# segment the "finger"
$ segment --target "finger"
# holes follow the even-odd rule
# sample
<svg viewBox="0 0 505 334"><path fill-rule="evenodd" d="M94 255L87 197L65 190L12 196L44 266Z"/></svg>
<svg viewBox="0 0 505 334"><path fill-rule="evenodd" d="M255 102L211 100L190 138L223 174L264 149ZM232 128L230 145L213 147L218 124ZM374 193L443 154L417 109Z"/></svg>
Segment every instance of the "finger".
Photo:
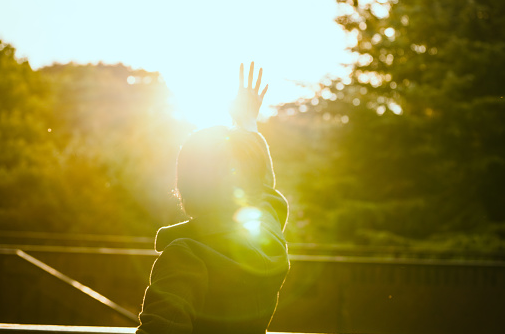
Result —
<svg viewBox="0 0 505 334"><path fill-rule="evenodd" d="M268 89L268 83L263 90L260 96L261 99L263 99L263 98L266 93Z"/></svg>
<svg viewBox="0 0 505 334"><path fill-rule="evenodd" d="M240 66L239 79L239 88L244 88L244 65L242 62Z"/></svg>
<svg viewBox="0 0 505 334"><path fill-rule="evenodd" d="M251 62L249 74L248 81L248 86L247 86L248 88L252 88L252 84L254 68L254 62Z"/></svg>
<svg viewBox="0 0 505 334"><path fill-rule="evenodd" d="M255 92L257 93L259 91L260 83L261 85L262 73L262 68L260 68L257 80L256 85L254 89Z"/></svg>

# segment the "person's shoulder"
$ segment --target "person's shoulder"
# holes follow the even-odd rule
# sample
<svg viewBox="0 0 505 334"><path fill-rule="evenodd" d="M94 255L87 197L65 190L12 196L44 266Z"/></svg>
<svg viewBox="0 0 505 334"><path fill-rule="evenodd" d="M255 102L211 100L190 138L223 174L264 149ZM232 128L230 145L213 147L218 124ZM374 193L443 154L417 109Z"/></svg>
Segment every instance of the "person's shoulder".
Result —
<svg viewBox="0 0 505 334"><path fill-rule="evenodd" d="M181 237L174 239L161 250L161 254L172 253L185 253L189 254L190 253L195 255L201 253L201 248L206 248L207 245L201 241L195 238L185 237Z"/></svg>
<svg viewBox="0 0 505 334"><path fill-rule="evenodd" d="M168 226L161 227L157 232L155 240L155 249L157 252L161 252L169 245L175 240L182 238L192 237L190 236L195 233L192 224L190 224L188 220L180 223Z"/></svg>
<svg viewBox="0 0 505 334"><path fill-rule="evenodd" d="M215 253L217 252L208 241L208 237L203 236L200 238L180 237L173 240L161 250L160 257L169 258L175 258L179 257L183 258L194 257L204 260L208 258L211 253Z"/></svg>
<svg viewBox="0 0 505 334"><path fill-rule="evenodd" d="M152 278L163 276L167 273L171 275L172 273L180 271L191 271L195 268L206 267L205 262L201 255L201 246L199 242L189 238L177 238L164 247L161 252L156 261L152 271Z"/></svg>

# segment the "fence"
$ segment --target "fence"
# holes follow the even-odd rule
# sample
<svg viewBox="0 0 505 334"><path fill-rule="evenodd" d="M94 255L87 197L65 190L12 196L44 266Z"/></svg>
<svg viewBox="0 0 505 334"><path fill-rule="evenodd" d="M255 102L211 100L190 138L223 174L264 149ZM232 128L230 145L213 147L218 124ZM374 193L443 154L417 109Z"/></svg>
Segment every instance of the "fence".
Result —
<svg viewBox="0 0 505 334"><path fill-rule="evenodd" d="M286 332L359 333L503 333L505 328L505 263L498 261L472 261L353 257L345 256L291 255L291 270L281 292L278 308L269 330ZM97 326L135 326L135 320L130 316L138 314L151 266L156 256L154 251L139 249L55 246L39 245L13 247L5 245L0 253L0 322ZM56 271L71 281L55 276ZM89 292L96 292L95 298L75 285ZM113 303L107 305L105 299Z"/></svg>

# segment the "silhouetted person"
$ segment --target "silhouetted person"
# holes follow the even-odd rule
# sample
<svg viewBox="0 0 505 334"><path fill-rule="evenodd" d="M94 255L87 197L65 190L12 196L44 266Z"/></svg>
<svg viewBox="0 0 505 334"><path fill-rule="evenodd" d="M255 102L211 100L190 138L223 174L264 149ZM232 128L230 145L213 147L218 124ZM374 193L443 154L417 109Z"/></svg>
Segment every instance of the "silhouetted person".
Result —
<svg viewBox="0 0 505 334"><path fill-rule="evenodd" d="M256 86L252 85L254 66L251 62L247 88L243 86L243 63L240 68L240 79L239 92L231 113L236 127L213 127L194 133L181 148L177 163L177 188L183 208L192 219L186 222L162 228L158 231L155 248L161 253L152 268L149 286L145 293L137 334L182 333L207 333L226 334L265 333L277 305L278 294L289 268L286 243L282 232L287 218L288 206L283 196L275 190L275 179L268 147L265 140L257 131L256 119L268 84L259 95L262 72L260 68Z"/></svg>

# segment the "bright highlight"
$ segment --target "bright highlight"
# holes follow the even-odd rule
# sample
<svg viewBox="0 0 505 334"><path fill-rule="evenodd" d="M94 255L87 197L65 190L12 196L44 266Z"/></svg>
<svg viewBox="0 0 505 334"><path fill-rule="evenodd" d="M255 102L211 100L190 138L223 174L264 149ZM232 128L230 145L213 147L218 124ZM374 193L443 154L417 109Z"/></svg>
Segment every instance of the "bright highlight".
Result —
<svg viewBox="0 0 505 334"><path fill-rule="evenodd" d="M259 209L252 207L242 207L235 213L234 220L242 225L251 235L256 236L260 235L261 227L261 223L260 218L262 217L262 213Z"/></svg>

